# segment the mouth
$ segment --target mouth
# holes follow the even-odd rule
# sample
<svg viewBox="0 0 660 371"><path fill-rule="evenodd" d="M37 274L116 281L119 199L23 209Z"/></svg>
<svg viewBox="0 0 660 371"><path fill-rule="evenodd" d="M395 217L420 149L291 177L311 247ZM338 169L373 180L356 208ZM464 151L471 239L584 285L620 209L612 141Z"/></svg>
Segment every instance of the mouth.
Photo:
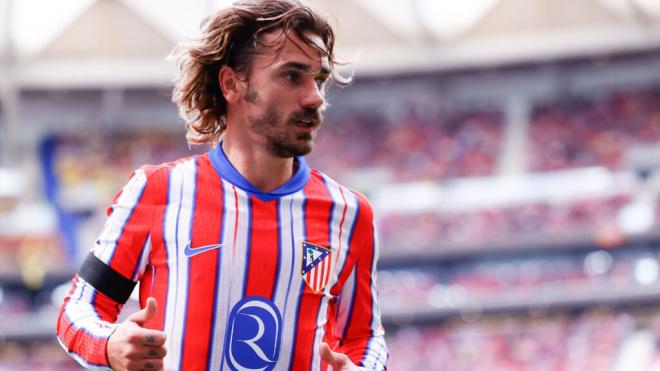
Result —
<svg viewBox="0 0 660 371"><path fill-rule="evenodd" d="M293 112L290 117L290 122L297 127L306 131L312 131L321 125L322 117L319 110L311 108L304 108L299 111Z"/></svg>
<svg viewBox="0 0 660 371"><path fill-rule="evenodd" d="M320 125L318 120L310 119L304 119L302 120L297 120L293 121L294 124L299 127L312 129L310 128L315 128Z"/></svg>

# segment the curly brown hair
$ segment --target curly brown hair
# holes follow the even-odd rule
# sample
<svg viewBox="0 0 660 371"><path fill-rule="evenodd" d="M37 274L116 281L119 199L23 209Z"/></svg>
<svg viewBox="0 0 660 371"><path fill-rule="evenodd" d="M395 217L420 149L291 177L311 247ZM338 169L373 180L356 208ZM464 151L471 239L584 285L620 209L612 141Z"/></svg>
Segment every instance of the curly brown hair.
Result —
<svg viewBox="0 0 660 371"><path fill-rule="evenodd" d="M172 100L178 105L180 114L186 122L186 138L190 144L199 144L208 143L214 146L218 143L227 126L226 118L227 104L218 81L219 70L224 66L228 66L240 73L249 74L253 56L266 49L283 45L279 37L273 44L266 44L260 39L262 34L280 30L285 38L291 32L327 57L335 80L342 82L349 80L338 75L334 68L337 63L334 56L335 35L327 19L308 6L297 0L244 0L234 3L232 7L221 10L202 21L202 35L196 44L182 48L177 58L180 77L174 88ZM319 47L308 38L309 33L321 36L325 49Z"/></svg>

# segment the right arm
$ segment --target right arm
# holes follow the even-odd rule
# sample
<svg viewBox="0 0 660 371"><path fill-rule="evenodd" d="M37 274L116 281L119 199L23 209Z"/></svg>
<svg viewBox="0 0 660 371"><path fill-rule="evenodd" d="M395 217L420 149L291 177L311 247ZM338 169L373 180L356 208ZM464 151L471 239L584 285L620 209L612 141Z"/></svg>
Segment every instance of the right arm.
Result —
<svg viewBox="0 0 660 371"><path fill-rule="evenodd" d="M72 357L85 367L94 367L109 368L108 344L110 339L127 322L116 324L117 317L137 282L144 272L150 251L150 232L156 196L153 182L147 182L147 168L135 171L129 181L113 201L113 205L108 210L108 218L95 246L89 254L73 279L73 285L60 310L57 325L57 334L59 342Z"/></svg>

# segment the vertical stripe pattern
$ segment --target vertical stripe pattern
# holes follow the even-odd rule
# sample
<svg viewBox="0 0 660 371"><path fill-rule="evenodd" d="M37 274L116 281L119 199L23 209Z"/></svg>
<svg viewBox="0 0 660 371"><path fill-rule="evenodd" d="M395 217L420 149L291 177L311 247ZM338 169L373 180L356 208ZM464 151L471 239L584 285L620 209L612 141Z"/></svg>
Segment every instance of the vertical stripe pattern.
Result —
<svg viewBox="0 0 660 371"><path fill-rule="evenodd" d="M115 201L111 213L94 252L108 266L140 284L140 301L144 305L147 297L154 296L158 302L157 316L145 326L166 331L168 353L164 365L165 369L198 370L229 370L236 359L228 344L247 344L257 352L262 343L256 338L272 331L266 328L251 334L249 325L239 334L227 333L233 309L247 297L257 297L281 319L281 341L274 370L317 370L326 368L318 352L321 342L326 341L357 364L368 369L384 370L388 354L383 337L375 278L378 250L371 207L362 196L347 189L314 169L301 189L275 197L264 197L248 189L240 182L230 182L207 155L137 170ZM107 367L103 350L122 306L76 276L58 320L58 340L76 360L89 367ZM304 248L311 244L328 256L310 265ZM248 322L257 315L258 310L240 318ZM256 322L256 329L271 322Z"/></svg>
<svg viewBox="0 0 660 371"><path fill-rule="evenodd" d="M213 328L213 341L210 347L210 355L207 370L220 370L223 361L224 337L227 324L228 308L231 308L231 287L237 270L234 266L234 244L238 221L236 212L237 210L236 206L238 201L236 192L233 185L223 180L221 183L222 187L224 210L224 214L222 217L222 233L220 253L220 271L216 278L216 286L218 289L218 293L214 307L214 312L215 324Z"/></svg>
<svg viewBox="0 0 660 371"><path fill-rule="evenodd" d="M303 222L305 199L303 191L284 198L281 203L282 250L283 250L282 265L280 272L281 277L275 300L277 307L281 309L283 320L283 339L294 339L297 326L299 304L298 300L299 294L304 283L301 276L302 258L301 247L305 234L305 226ZM291 362L294 349L292 341L287 341L282 344L278 366L281 365L286 370Z"/></svg>
<svg viewBox="0 0 660 371"><path fill-rule="evenodd" d="M171 171L170 187L168 195L169 203L167 207L164 234L168 251L169 280L168 287L168 297L171 301L166 308L166 314L165 331L168 335L167 342L167 347L170 351L165 359L164 365L165 369L178 369L181 365L181 359L184 343L183 333L186 322L185 318L188 290L188 262L184 252L191 239L191 232L196 186L196 161L192 159L175 165Z"/></svg>
<svg viewBox="0 0 660 371"><path fill-rule="evenodd" d="M188 268L188 276L187 289L188 295L185 312L184 345L181 352L180 368L185 368L185 365L195 364L198 359L209 359L209 346L212 342L213 313L217 294L216 279L219 268L220 247L192 255L186 254ZM220 244L222 224L222 218L216 217L216 212L220 210L220 215L224 215L224 209L222 188L219 176L202 176L212 166L207 158L200 158L197 163L196 186L191 236L187 248L192 250Z"/></svg>
<svg viewBox="0 0 660 371"><path fill-rule="evenodd" d="M300 290L298 299L299 303L297 330L295 334L294 346L298 353L291 364L291 369L309 369L312 365L313 356L317 350L313 349L315 336L318 331L324 332L324 327L317 327L317 317L322 307L323 302L328 301L323 292L315 293L306 283ZM312 178L305 187L304 191L307 198L304 209L305 233L304 239L308 242L322 246L330 246L330 223L333 206L329 199L329 195L324 183L320 178ZM302 241L295 247L302 252Z"/></svg>
<svg viewBox="0 0 660 371"><path fill-rule="evenodd" d="M139 229L149 225L149 212L148 208L139 204L147 184L146 173L140 168L134 172L129 181L115 199L115 203L109 210L110 215L102 231L97 240L97 245L94 250L95 255L102 261L111 266L126 277L131 278L134 269L128 270L124 268L128 260L133 262L130 268L134 268L140 255L129 249L119 249L120 240L129 233L124 233L127 228L132 236L129 242L124 238L124 243L135 243L133 236L137 235L146 240L147 231ZM124 264L117 264L116 261L120 261ZM113 262L116 254L117 259Z"/></svg>

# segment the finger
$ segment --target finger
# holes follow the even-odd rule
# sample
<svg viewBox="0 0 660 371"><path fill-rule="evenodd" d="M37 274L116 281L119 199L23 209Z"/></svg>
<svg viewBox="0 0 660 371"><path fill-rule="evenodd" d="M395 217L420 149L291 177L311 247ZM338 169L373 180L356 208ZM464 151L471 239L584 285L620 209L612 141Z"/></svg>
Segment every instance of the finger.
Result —
<svg viewBox="0 0 660 371"><path fill-rule="evenodd" d="M142 325L153 318L154 318L157 312L157 302L153 297L149 297L144 308L139 311L132 314L126 320L137 323L138 325Z"/></svg>
<svg viewBox="0 0 660 371"><path fill-rule="evenodd" d="M134 336L139 344L140 343L144 345L158 347L164 345L166 341L166 334L162 331L142 328L134 334Z"/></svg>
<svg viewBox="0 0 660 371"><path fill-rule="evenodd" d="M163 364L162 360L152 359L148 360L146 360L142 365L142 370L150 370L148 371L162 370L163 368Z"/></svg>
<svg viewBox="0 0 660 371"><path fill-rule="evenodd" d="M320 347L320 352L322 359L331 365L340 365L341 360L339 359L338 355L339 354L332 351L327 343L323 342Z"/></svg>
<svg viewBox="0 0 660 371"><path fill-rule="evenodd" d="M165 357L167 353L166 349L163 347L150 347L146 350L143 358L148 359L161 359Z"/></svg>

